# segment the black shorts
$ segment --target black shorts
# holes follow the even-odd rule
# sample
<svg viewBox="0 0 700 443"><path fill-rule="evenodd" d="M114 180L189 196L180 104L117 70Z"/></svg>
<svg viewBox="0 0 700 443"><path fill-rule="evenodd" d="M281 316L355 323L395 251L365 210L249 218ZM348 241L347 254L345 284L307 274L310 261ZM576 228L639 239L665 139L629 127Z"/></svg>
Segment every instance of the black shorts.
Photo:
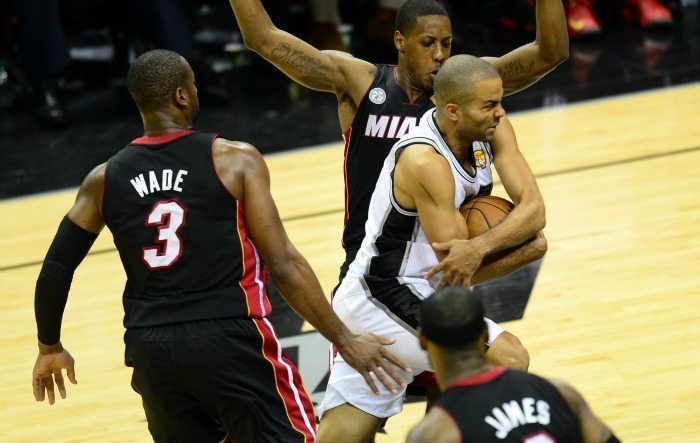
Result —
<svg viewBox="0 0 700 443"><path fill-rule="evenodd" d="M268 319L244 319L209 320L175 325L127 330L125 337L127 366L133 367L132 387L142 398L150 432L156 442L220 442L228 433L237 443L254 442L315 442L315 417L312 403L302 384L298 370L285 356Z"/></svg>

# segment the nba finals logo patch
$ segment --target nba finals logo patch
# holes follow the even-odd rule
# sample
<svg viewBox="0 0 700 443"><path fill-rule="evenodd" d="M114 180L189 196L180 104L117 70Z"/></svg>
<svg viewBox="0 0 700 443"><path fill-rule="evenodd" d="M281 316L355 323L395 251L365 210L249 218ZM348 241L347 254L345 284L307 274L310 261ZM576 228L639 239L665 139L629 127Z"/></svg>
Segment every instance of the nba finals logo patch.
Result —
<svg viewBox="0 0 700 443"><path fill-rule="evenodd" d="M385 102L386 100L386 93L382 88L376 87L378 88L373 88L369 93L369 98L372 103L377 104L381 104Z"/></svg>
<svg viewBox="0 0 700 443"><path fill-rule="evenodd" d="M486 157L483 150L475 150L474 153L475 165L483 169L486 168L487 164Z"/></svg>

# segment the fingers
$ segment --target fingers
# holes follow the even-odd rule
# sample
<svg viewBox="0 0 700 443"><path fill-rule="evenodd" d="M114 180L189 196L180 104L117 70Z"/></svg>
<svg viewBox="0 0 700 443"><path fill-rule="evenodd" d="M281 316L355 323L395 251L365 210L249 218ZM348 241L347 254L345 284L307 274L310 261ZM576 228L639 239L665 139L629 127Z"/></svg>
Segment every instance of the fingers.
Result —
<svg viewBox="0 0 700 443"><path fill-rule="evenodd" d="M52 405L55 403L55 397L54 384L53 377L49 374L41 379L44 388L48 397L49 404Z"/></svg>
<svg viewBox="0 0 700 443"><path fill-rule="evenodd" d="M44 401L45 396L44 395L44 388L42 384L41 378L35 376L33 379L32 383L34 396L36 401Z"/></svg>
<svg viewBox="0 0 700 443"><path fill-rule="evenodd" d="M379 395L379 391L376 386L373 379L372 379L370 371L366 370L362 370L361 374L365 380L365 381L375 395Z"/></svg>
<svg viewBox="0 0 700 443"><path fill-rule="evenodd" d="M388 375L388 372L384 368L384 363L382 362L381 364L377 363L372 371L377 378L382 384L388 390L393 394L397 394L397 385L403 387L403 382L402 378L398 375L398 379Z"/></svg>
<svg viewBox="0 0 700 443"><path fill-rule="evenodd" d="M385 345L390 345L395 343L396 341L396 339L392 339L385 337L372 334L380 344Z"/></svg>
<svg viewBox="0 0 700 443"><path fill-rule="evenodd" d="M78 383L75 375L75 370L71 367L66 370L67 376L70 381L72 384L76 384Z"/></svg>
<svg viewBox="0 0 700 443"><path fill-rule="evenodd" d="M439 243L435 243L435 242L431 244L431 245L434 250L441 251L449 251L451 247L451 242Z"/></svg>
<svg viewBox="0 0 700 443"><path fill-rule="evenodd" d="M430 279L435 275L443 271L445 265L441 262L436 265L428 271L425 276L425 279L429 280Z"/></svg>
<svg viewBox="0 0 700 443"><path fill-rule="evenodd" d="M62 399L66 399L66 391L63 376L60 369L54 371L54 379L60 395Z"/></svg>

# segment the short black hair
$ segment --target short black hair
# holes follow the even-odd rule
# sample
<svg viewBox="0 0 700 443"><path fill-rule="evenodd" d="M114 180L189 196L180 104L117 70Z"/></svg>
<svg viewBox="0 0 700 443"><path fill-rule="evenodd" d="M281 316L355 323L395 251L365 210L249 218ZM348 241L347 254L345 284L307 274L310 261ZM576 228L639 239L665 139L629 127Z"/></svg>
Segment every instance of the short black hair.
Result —
<svg viewBox="0 0 700 443"><path fill-rule="evenodd" d="M418 18L423 16L436 15L448 16L445 8L434 0L407 0L399 9L397 13L395 27L401 34L406 35L412 26L416 24Z"/></svg>
<svg viewBox="0 0 700 443"><path fill-rule="evenodd" d="M189 66L179 53L167 50L158 49L147 52L138 57L130 67L127 78L128 90L140 111L150 111L159 109L167 105L173 92L178 88L186 84L189 71Z"/></svg>
<svg viewBox="0 0 700 443"><path fill-rule="evenodd" d="M474 343L484 330L485 326L483 305L480 299L469 290L462 287L448 286L439 289L424 301L420 313L420 327L424 336L429 340L439 345L451 348L462 348Z"/></svg>
<svg viewBox="0 0 700 443"><path fill-rule="evenodd" d="M470 100L474 94L476 83L482 80L500 77L499 73L492 65L480 58L465 54L459 54L449 58L440 69L435 77L433 89L437 106L443 106L448 103L463 104Z"/></svg>

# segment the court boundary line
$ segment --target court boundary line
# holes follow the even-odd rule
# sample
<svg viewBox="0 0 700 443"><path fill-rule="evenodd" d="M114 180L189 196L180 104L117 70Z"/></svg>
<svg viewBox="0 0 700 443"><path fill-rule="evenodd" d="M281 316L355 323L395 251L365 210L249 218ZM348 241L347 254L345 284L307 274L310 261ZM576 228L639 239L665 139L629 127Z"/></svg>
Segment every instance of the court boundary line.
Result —
<svg viewBox="0 0 700 443"><path fill-rule="evenodd" d="M696 147L684 148L673 151L666 151L653 154L649 154L601 163L597 163L588 165L535 174L536 179L563 175L625 164L640 162L665 157L688 154L700 150L700 146L694 146ZM344 212L344 208L336 208L313 213L304 214L288 217L282 219L283 223L291 222L340 213ZM43 264L43 260L37 261L25 262L7 266L0 267L0 272L10 271L39 265ZM118 251L115 247L88 252L87 256L99 255ZM493 184L500 184L498 181Z"/></svg>

